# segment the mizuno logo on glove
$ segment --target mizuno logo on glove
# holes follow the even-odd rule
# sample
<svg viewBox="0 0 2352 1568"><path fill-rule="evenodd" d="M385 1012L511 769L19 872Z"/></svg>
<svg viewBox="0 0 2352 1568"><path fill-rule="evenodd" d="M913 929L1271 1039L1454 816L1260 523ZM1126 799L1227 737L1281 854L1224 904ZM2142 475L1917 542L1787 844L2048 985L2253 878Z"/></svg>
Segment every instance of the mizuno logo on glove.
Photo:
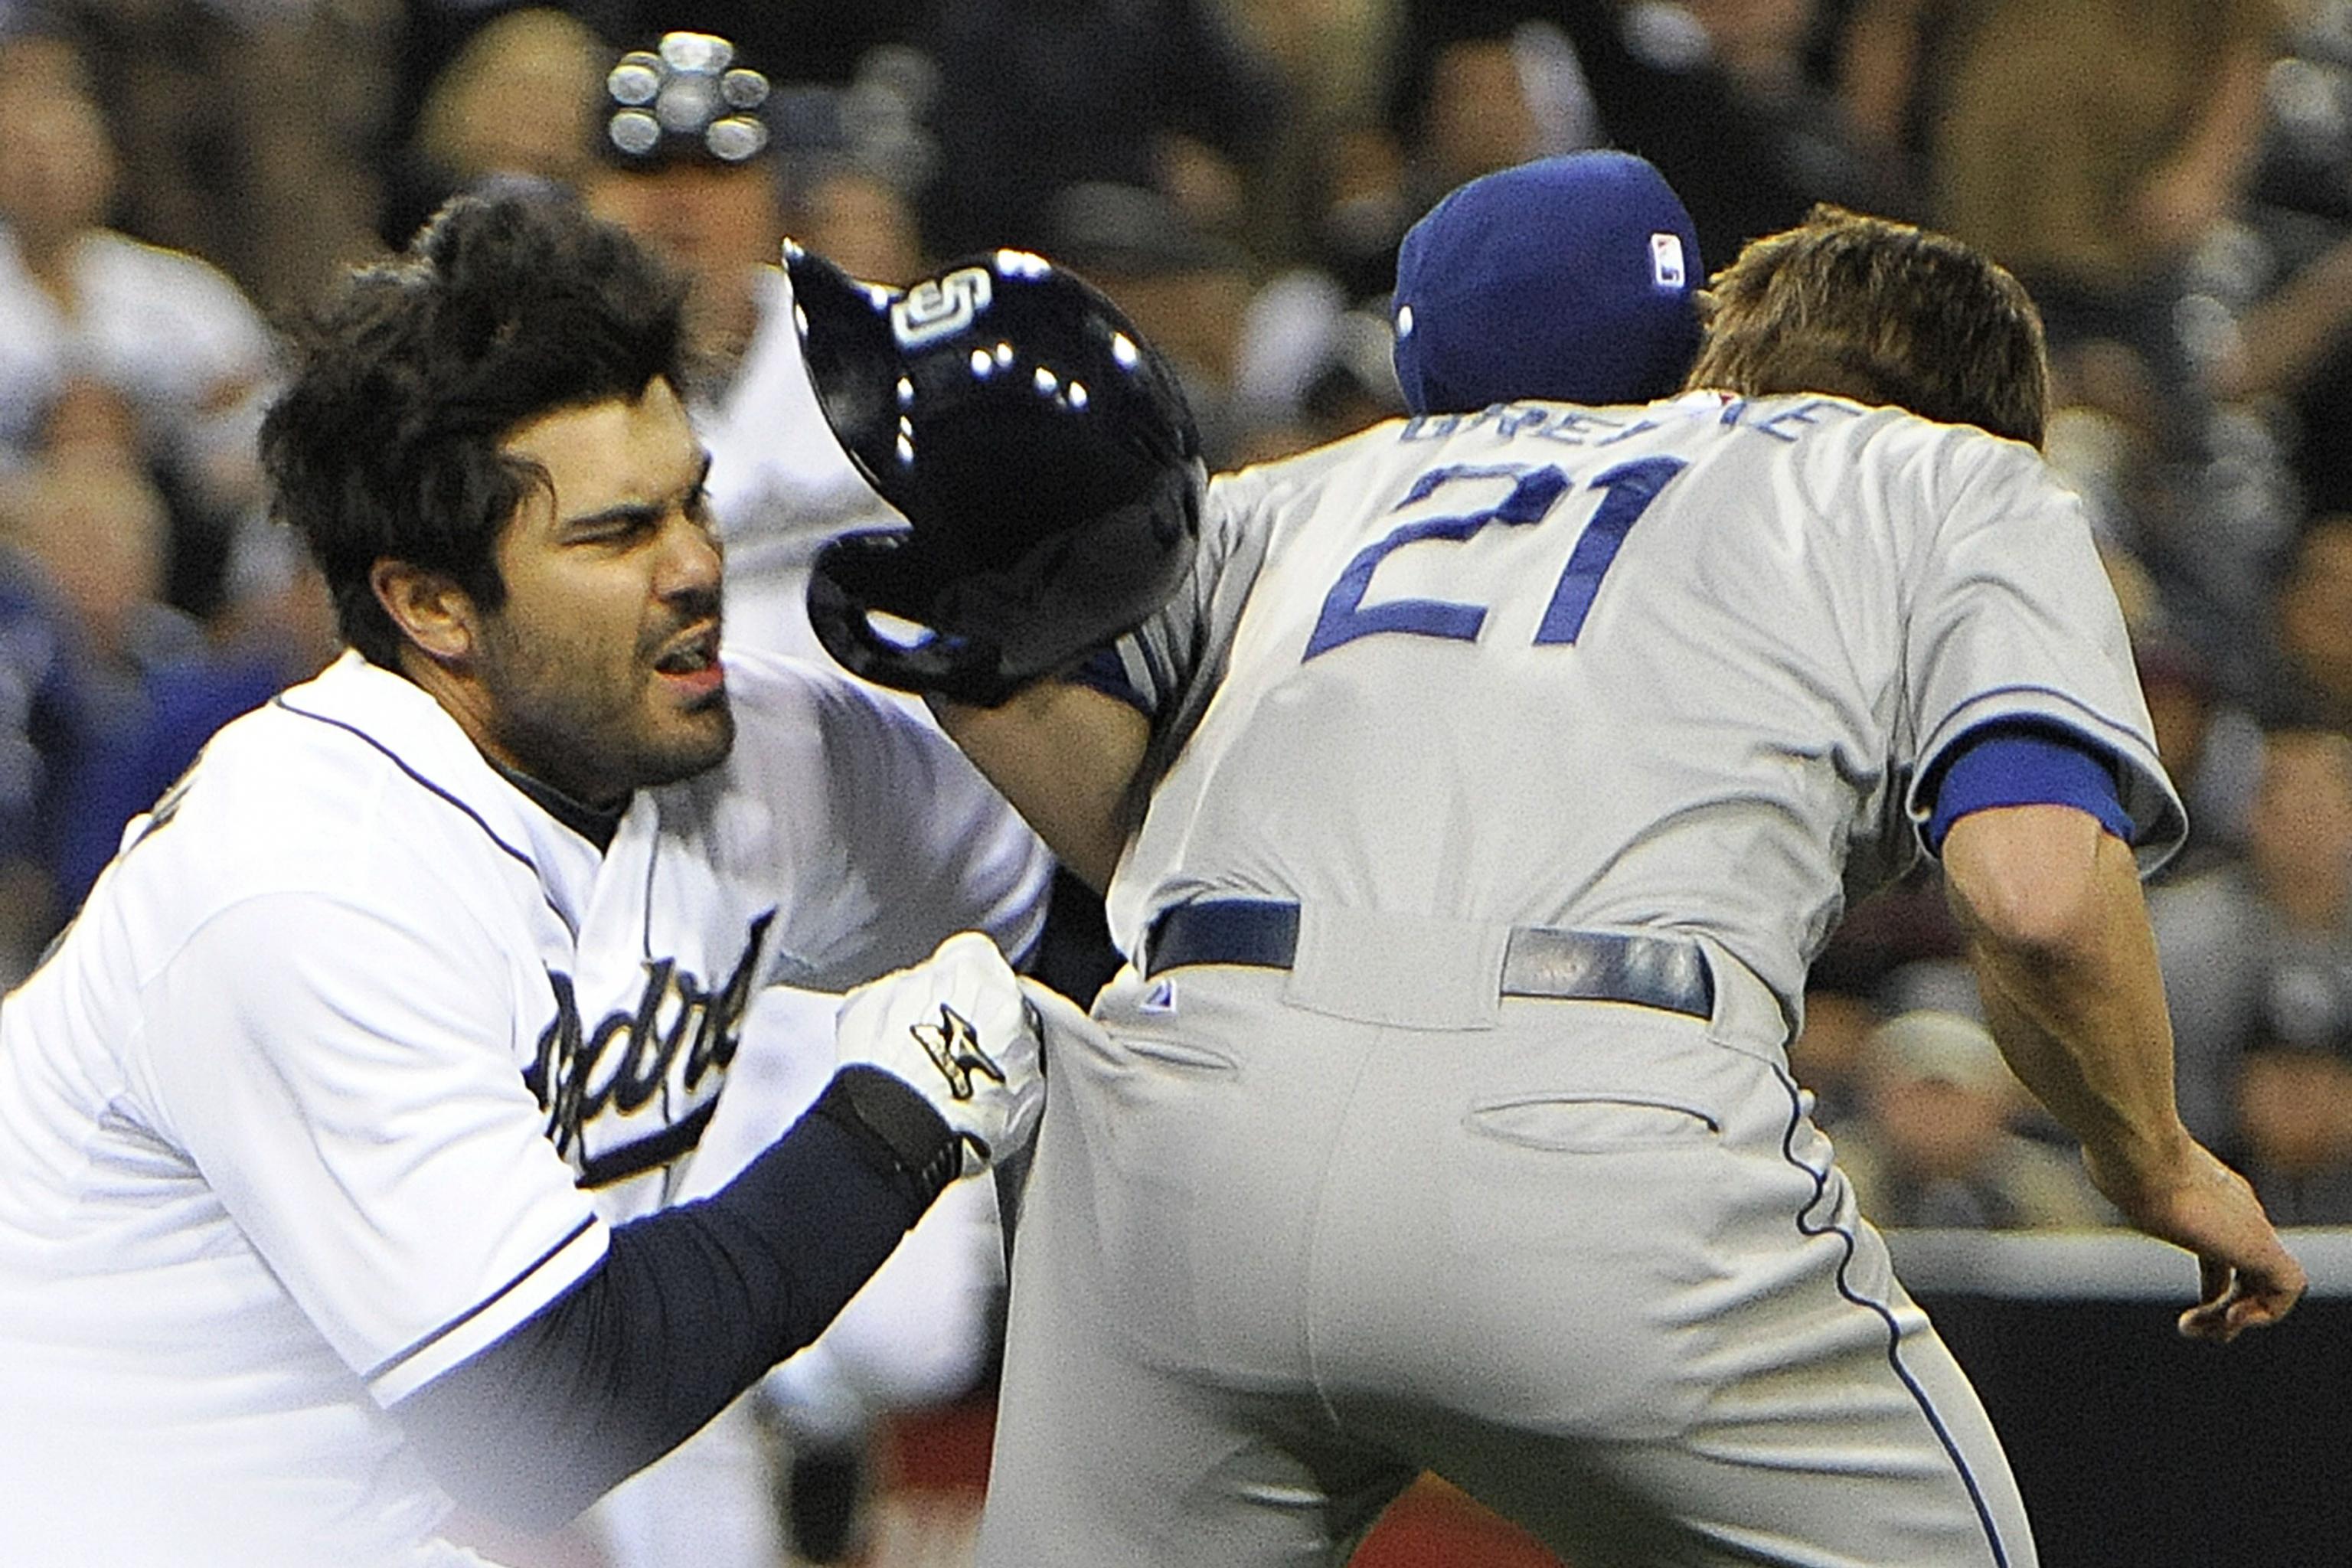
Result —
<svg viewBox="0 0 2352 1568"><path fill-rule="evenodd" d="M943 1003L940 1007L940 1025L920 1024L910 1026L910 1034L945 1079L951 1097L961 1101L973 1096L972 1075L977 1072L1000 1084L1006 1082L1006 1072L982 1047L971 1024Z"/></svg>

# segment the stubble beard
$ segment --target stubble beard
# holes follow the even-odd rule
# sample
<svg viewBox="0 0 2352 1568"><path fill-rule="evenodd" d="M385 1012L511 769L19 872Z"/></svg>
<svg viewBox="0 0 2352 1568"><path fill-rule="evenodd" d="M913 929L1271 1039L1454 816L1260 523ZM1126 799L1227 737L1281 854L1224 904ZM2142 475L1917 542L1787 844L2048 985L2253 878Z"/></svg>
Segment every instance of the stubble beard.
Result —
<svg viewBox="0 0 2352 1568"><path fill-rule="evenodd" d="M612 805L637 790L683 782L717 767L731 753L737 724L724 687L693 709L659 715L657 684L650 690L641 685L625 713L562 700L562 689L541 693L539 701L522 693L502 694L501 744L525 773L590 805Z"/></svg>

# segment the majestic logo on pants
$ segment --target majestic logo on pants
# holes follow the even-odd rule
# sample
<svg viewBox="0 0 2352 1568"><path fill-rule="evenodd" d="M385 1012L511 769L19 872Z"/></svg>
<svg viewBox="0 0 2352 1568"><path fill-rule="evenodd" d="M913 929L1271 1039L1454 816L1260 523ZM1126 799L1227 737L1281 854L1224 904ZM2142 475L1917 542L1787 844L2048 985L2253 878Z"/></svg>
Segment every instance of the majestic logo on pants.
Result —
<svg viewBox="0 0 2352 1568"><path fill-rule="evenodd" d="M975 1030L966 1019L943 1004L940 1007L940 1023L937 1026L926 1024L911 1026L909 1032L947 1081L951 1097L959 1100L970 1100L973 1095L972 1074L976 1071L1000 1085L1005 1081L1005 1072L982 1047Z"/></svg>
<svg viewBox="0 0 2352 1568"><path fill-rule="evenodd" d="M557 1005L523 1079L548 1116L545 1132L589 1188L604 1187L667 1164L696 1147L714 1110L726 1070L737 1053L764 934L775 917L772 910L751 921L740 957L726 982L714 991L670 957L646 962L644 984L635 1006L611 1011L591 1029L583 1027L572 977L552 968L548 972Z"/></svg>

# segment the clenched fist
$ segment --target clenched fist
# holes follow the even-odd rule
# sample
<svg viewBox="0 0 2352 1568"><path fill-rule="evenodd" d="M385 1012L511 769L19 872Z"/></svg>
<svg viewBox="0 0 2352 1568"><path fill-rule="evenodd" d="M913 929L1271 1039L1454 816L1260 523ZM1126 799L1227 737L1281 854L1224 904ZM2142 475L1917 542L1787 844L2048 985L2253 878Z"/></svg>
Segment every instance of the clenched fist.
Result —
<svg viewBox="0 0 2352 1568"><path fill-rule="evenodd" d="M927 961L858 987L845 996L836 1014L836 1054L840 1066L877 1068L915 1090L935 1110L961 1146L961 1175L974 1174L1024 1145L1034 1132L1044 1104L1041 1016L992 941L966 931L948 939Z"/></svg>

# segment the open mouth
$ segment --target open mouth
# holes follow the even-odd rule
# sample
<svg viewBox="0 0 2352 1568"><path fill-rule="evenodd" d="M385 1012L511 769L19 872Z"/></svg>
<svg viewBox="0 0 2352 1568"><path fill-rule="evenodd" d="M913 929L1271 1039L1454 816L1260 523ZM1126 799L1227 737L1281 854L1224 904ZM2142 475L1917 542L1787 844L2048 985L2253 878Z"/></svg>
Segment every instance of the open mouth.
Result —
<svg viewBox="0 0 2352 1568"><path fill-rule="evenodd" d="M719 628L713 623L693 635L672 644L656 662L655 668L661 675L697 684L714 683L719 677Z"/></svg>

